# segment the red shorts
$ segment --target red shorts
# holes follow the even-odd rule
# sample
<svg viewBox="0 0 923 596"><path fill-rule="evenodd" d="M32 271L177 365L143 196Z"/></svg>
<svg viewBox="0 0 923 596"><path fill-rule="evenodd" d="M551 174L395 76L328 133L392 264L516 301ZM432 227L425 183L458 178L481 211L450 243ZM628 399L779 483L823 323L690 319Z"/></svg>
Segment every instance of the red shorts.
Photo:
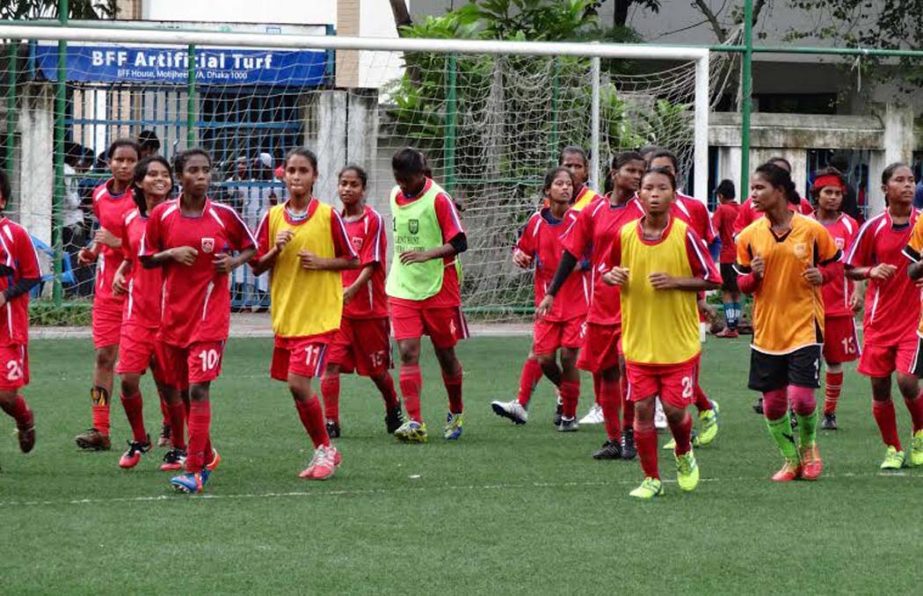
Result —
<svg viewBox="0 0 923 596"><path fill-rule="evenodd" d="M122 322L123 310L122 305L117 305L107 302L99 302L93 304L92 313L92 332L94 347L98 349L110 346L117 346L120 342L120 333Z"/></svg>
<svg viewBox="0 0 923 596"><path fill-rule="evenodd" d="M0 390L5 391L16 391L27 385L30 380L29 363L27 347L25 344L9 344L0 347Z"/></svg>
<svg viewBox="0 0 923 596"><path fill-rule="evenodd" d="M859 357L860 349L855 320L850 316L832 317L825 319L823 358L829 364L836 364L855 361Z"/></svg>
<svg viewBox="0 0 923 596"><path fill-rule="evenodd" d="M119 347L118 360L115 371L118 374L137 374L142 375L149 367L156 380L161 381L165 378L156 357L157 329L151 329L136 325L126 325L122 329Z"/></svg>
<svg viewBox="0 0 923 596"><path fill-rule="evenodd" d="M857 369L858 373L871 377L889 377L895 370L907 374L913 374L918 348L918 338L915 334L901 343L887 346L874 345L866 342L861 352Z"/></svg>
<svg viewBox="0 0 923 596"><path fill-rule="evenodd" d="M161 363L164 383L178 389L186 389L190 384L203 383L213 381L220 375L225 341L211 341L207 342L195 342L184 348L156 341L155 348L155 356Z"/></svg>
<svg viewBox="0 0 923 596"><path fill-rule="evenodd" d="M583 345L586 328L583 318L578 317L565 321L556 321L536 320L533 327L533 354L538 355L552 354L560 347L576 349Z"/></svg>
<svg viewBox="0 0 923 596"><path fill-rule="evenodd" d="M585 338L580 351L577 363L578 368L595 373L618 366L619 364L621 330L619 325L606 325L586 322Z"/></svg>
<svg viewBox="0 0 923 596"><path fill-rule="evenodd" d="M677 408L685 408L694 402L694 389L698 380L700 357L696 357L686 362L672 365L649 365L626 362L626 372L629 386L628 399L635 402L644 400L653 396L659 396L662 402Z"/></svg>
<svg viewBox="0 0 923 596"><path fill-rule="evenodd" d="M339 365L342 372L347 373L357 372L360 376L377 377L386 372L391 366L391 350L388 318L358 319L342 317L341 325L330 346L327 363Z"/></svg>
<svg viewBox="0 0 923 596"><path fill-rule="evenodd" d="M450 348L455 346L459 340L469 337L466 321L460 307L448 307L428 308L411 306L403 302L390 301L392 331L395 339L399 341L406 339L418 339L425 335L429 335L435 348Z"/></svg>
<svg viewBox="0 0 923 596"><path fill-rule="evenodd" d="M311 378L319 378L325 369L328 349L328 345L332 342L335 332L300 338L292 338L276 337L274 349L270 367L270 375L273 380L287 381L290 374Z"/></svg>

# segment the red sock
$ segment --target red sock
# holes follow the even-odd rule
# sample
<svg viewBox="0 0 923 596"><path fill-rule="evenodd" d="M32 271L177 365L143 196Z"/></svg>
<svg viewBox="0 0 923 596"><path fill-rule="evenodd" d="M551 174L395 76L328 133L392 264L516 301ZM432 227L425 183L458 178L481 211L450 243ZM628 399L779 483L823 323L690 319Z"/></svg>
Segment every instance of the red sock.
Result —
<svg viewBox="0 0 923 596"><path fill-rule="evenodd" d="M399 374L399 383L405 406L408 418L417 422L422 422L421 412L420 397L422 386L422 378L419 365L402 365Z"/></svg>
<svg viewBox="0 0 923 596"><path fill-rule="evenodd" d="M713 409L713 405L705 393L700 386L697 381L695 385L694 394L696 409L700 412L705 411L709 411Z"/></svg>
<svg viewBox="0 0 923 596"><path fill-rule="evenodd" d="M202 472L206 462L206 455L211 459L211 454L205 452L210 441L210 424L211 418L210 401L191 401L188 424L189 434L188 449L186 463L186 472Z"/></svg>
<svg viewBox="0 0 923 596"><path fill-rule="evenodd" d="M444 385L446 389L449 403L449 409L452 414L459 414L463 412L462 386L463 386L463 370L459 366L458 374L449 376L443 373L443 377Z"/></svg>
<svg viewBox="0 0 923 596"><path fill-rule="evenodd" d="M143 402L142 395L139 391L136 395L126 395L123 393L120 398L130 425L132 430L133 441L141 443L147 442L148 439L144 424L143 415Z"/></svg>
<svg viewBox="0 0 923 596"><path fill-rule="evenodd" d="M619 384L622 401L622 421L625 428L633 428L635 417L635 404L630 398L630 394L628 384L627 375L621 375L620 377Z"/></svg>
<svg viewBox="0 0 923 596"><path fill-rule="evenodd" d="M330 446L330 440L327 432L324 418L324 414L317 396L314 395L303 401L295 400L295 405L302 423L304 427L311 439L315 449L321 446Z"/></svg>
<svg viewBox="0 0 923 596"><path fill-rule="evenodd" d="M381 392L383 400L387 409L389 410L399 406L399 402L391 373L385 372L382 376L375 379L374 382Z"/></svg>
<svg viewBox="0 0 923 596"><path fill-rule="evenodd" d="M324 416L328 419L338 423L339 419L340 378L339 374L325 374L322 379L320 385L321 392L323 399Z"/></svg>
<svg viewBox="0 0 923 596"><path fill-rule="evenodd" d="M913 432L915 433L923 428L923 392L916 399L910 400L905 399L905 403L911 416Z"/></svg>
<svg viewBox="0 0 923 596"><path fill-rule="evenodd" d="M889 446L893 446L898 451L902 451L902 449L897 430L896 416L893 401L890 399L886 401L873 400L873 415L878 426L884 443Z"/></svg>
<svg viewBox="0 0 923 596"><path fill-rule="evenodd" d="M837 406L841 391L844 375L842 371L838 372L833 372L827 371L826 374L824 407L823 413L826 415L834 414Z"/></svg>
<svg viewBox="0 0 923 596"><path fill-rule="evenodd" d="M187 416L186 407L184 403L180 400L173 404L168 404L169 416L171 431L171 444L173 448L183 450L187 448L185 437L185 424Z"/></svg>
<svg viewBox="0 0 923 596"><path fill-rule="evenodd" d="M25 400L21 395L16 395L12 403L6 403L2 404L2 409L16 421L18 427L27 428L31 426L33 420L32 413Z"/></svg>
<svg viewBox="0 0 923 596"><path fill-rule="evenodd" d="M670 428L672 435L676 442L674 453L678 456L688 453L691 449L691 441L692 419L688 412L685 412L682 421L677 424L669 423Z"/></svg>
<svg viewBox="0 0 923 596"><path fill-rule="evenodd" d="M524 363L521 372L517 399L520 405L527 407L530 401L535 388L543 375L542 369L536 358L530 357Z"/></svg>
<svg viewBox="0 0 923 596"><path fill-rule="evenodd" d="M93 402L92 409L92 426L103 435L108 436L110 433L110 393L107 389L97 386L91 389L91 398Z"/></svg>
<svg viewBox="0 0 923 596"><path fill-rule="evenodd" d="M576 414L580 391L579 379L576 381L562 381L559 388L562 400L562 416L566 418L575 418Z"/></svg>
<svg viewBox="0 0 923 596"><path fill-rule="evenodd" d="M610 441L619 442L621 437L621 429L620 414L622 397L618 382L613 382L600 379L600 392L598 402L603 412L604 424L607 436Z"/></svg>
<svg viewBox="0 0 923 596"><path fill-rule="evenodd" d="M170 425L170 416L169 407L167 403L161 394L159 401L162 417L162 423L165 427Z"/></svg>
<svg viewBox="0 0 923 596"><path fill-rule="evenodd" d="M641 426L636 422L634 429L634 433L638 455L644 476L659 479L658 454L657 436L656 429L649 423L646 428Z"/></svg>

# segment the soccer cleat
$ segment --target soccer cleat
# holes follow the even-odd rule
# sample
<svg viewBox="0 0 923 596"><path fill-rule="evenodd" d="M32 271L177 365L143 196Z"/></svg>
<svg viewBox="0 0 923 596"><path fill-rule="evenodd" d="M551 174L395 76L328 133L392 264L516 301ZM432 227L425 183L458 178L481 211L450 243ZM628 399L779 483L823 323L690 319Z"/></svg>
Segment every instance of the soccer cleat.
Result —
<svg viewBox="0 0 923 596"><path fill-rule="evenodd" d="M401 425L393 434L399 441L407 443L424 443L428 441L426 425L414 420L408 420Z"/></svg>
<svg viewBox="0 0 923 596"><path fill-rule="evenodd" d="M593 453L592 458L598 460L617 460L622 459L622 449L618 442L610 441L607 440L600 449Z"/></svg>
<svg viewBox="0 0 923 596"><path fill-rule="evenodd" d="M188 472L172 478L169 482L177 492L182 492L188 494L195 494L203 492L210 474L208 470L203 470L200 472Z"/></svg>
<svg viewBox="0 0 923 596"><path fill-rule="evenodd" d="M823 470L823 462L820 456L818 448L816 444L801 450L802 466L802 471L801 478L805 480L812 481L817 480L820 476Z"/></svg>
<svg viewBox="0 0 923 596"><path fill-rule="evenodd" d="M633 460L637 455L637 451L634 438L633 428L626 428L622 431L621 440L621 445L622 459L627 460Z"/></svg>
<svg viewBox="0 0 923 596"><path fill-rule="evenodd" d="M93 451L105 451L110 450L111 446L110 437L103 434L95 428L91 428L74 438L78 447L84 450Z"/></svg>
<svg viewBox="0 0 923 596"><path fill-rule="evenodd" d="M329 438L339 438L341 435L341 430L338 422L328 419L326 422L326 428Z"/></svg>
<svg viewBox="0 0 923 596"><path fill-rule="evenodd" d="M665 414L659 399L655 400L655 409L654 424L656 429L661 430L668 428L668 421Z"/></svg>
<svg viewBox="0 0 923 596"><path fill-rule="evenodd" d="M690 442L693 447L697 447L701 446L699 442L699 438L697 433L694 429L691 431ZM676 447L676 443L675 439L671 436L670 440L663 446L662 450L667 450L674 451Z"/></svg>
<svg viewBox="0 0 923 596"><path fill-rule="evenodd" d="M172 448L166 452L163 458L163 462L160 467L160 470L165 471L174 471L181 470L185 464L186 456L185 450Z"/></svg>
<svg viewBox="0 0 923 596"><path fill-rule="evenodd" d="M760 397L753 403L752 407L755 413L761 415L764 413L763 408L763 399L764 398Z"/></svg>
<svg viewBox="0 0 923 596"><path fill-rule="evenodd" d="M575 418L562 417L560 423L557 428L557 432L575 432L579 430L579 425Z"/></svg>
<svg viewBox="0 0 923 596"><path fill-rule="evenodd" d="M528 419L528 412L516 399L509 402L492 401L491 405L493 412L497 415L511 420L514 424L521 425L526 424Z"/></svg>
<svg viewBox="0 0 923 596"><path fill-rule="evenodd" d="M915 467L918 466L923 466L923 429L922 429L915 432L913 436L911 453L910 458L910 464Z"/></svg>
<svg viewBox="0 0 923 596"><path fill-rule="evenodd" d="M331 445L322 445L315 450L311 461L306 469L299 474L299 478L314 480L326 480L332 477L340 463L341 459L337 450Z"/></svg>
<svg viewBox="0 0 923 596"><path fill-rule="evenodd" d="M888 446L885 458L880 467L881 470L899 470L903 467L905 459L905 455L903 451L899 451L893 446Z"/></svg>
<svg viewBox="0 0 923 596"><path fill-rule="evenodd" d="M594 403L592 407L584 417L579 420L579 424L585 424L589 425L602 424L604 420L602 409L598 403Z"/></svg>
<svg viewBox="0 0 923 596"><path fill-rule="evenodd" d="M209 471L215 470L220 464L222 459L220 455L216 449L212 448L211 459L206 465L206 469Z"/></svg>
<svg viewBox="0 0 923 596"><path fill-rule="evenodd" d="M34 448L36 439L34 423L34 415L30 410L29 412L28 421L22 425L17 424L17 436L21 452L24 453L29 453Z"/></svg>
<svg viewBox="0 0 923 596"><path fill-rule="evenodd" d="M793 462L786 460L782 468L771 477L771 480L775 482L789 482L798 479L801 475L802 472L800 462Z"/></svg>
<svg viewBox="0 0 923 596"><path fill-rule="evenodd" d="M718 433L719 428L718 424L720 409L718 402L711 400L712 410L705 410L699 413L699 419L701 423L701 428L694 442L695 446L706 446L712 443L715 439Z"/></svg>
<svg viewBox="0 0 923 596"><path fill-rule="evenodd" d="M694 490L699 483L700 473L692 450L680 456L675 456L677 468L677 483L682 490L688 492Z"/></svg>
<svg viewBox="0 0 923 596"><path fill-rule="evenodd" d="M716 338L735 338L739 337L739 332L735 329L733 330L729 328L725 327L724 329L719 332L714 334Z"/></svg>
<svg viewBox="0 0 923 596"><path fill-rule="evenodd" d="M463 430L463 423L464 421L462 413L455 414L451 413L447 413L446 424L444 427L444 440L457 440L461 437Z"/></svg>
<svg viewBox="0 0 923 596"><path fill-rule="evenodd" d="M388 434L392 434L404 423L401 407L399 405L387 410L385 420L386 427Z"/></svg>
<svg viewBox="0 0 923 596"><path fill-rule="evenodd" d="M821 430L838 430L837 420L835 412L830 414L824 414L823 419L821 423Z"/></svg>
<svg viewBox="0 0 923 596"><path fill-rule="evenodd" d="M120 457L119 466L124 469L134 468L139 462L143 453L147 453L151 448L150 437L144 442L128 441L129 449Z"/></svg>
<svg viewBox="0 0 923 596"><path fill-rule="evenodd" d="M630 496L640 499L649 500L655 497L663 494L663 486L661 480L647 476L643 481L640 486L630 492Z"/></svg>
<svg viewBox="0 0 923 596"><path fill-rule="evenodd" d="M158 439L158 447L168 447L171 443L171 426L167 424L163 424L160 435Z"/></svg>
<svg viewBox="0 0 923 596"><path fill-rule="evenodd" d="M558 390L556 390L556 406L555 413L553 417L553 425L556 427L560 426L563 415L563 401Z"/></svg>

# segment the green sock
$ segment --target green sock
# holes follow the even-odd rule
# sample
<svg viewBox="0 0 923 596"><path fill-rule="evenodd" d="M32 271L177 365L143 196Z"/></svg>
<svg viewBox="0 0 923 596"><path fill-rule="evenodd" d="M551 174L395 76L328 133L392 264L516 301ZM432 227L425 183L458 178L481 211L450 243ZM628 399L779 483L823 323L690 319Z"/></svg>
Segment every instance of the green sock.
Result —
<svg viewBox="0 0 923 596"><path fill-rule="evenodd" d="M798 421L801 448L803 449L815 445L817 424L818 419L817 408L809 415L803 416L796 413L796 417Z"/></svg>
<svg viewBox="0 0 923 596"><path fill-rule="evenodd" d="M782 455L788 462L797 462L799 459L796 448L789 416L787 414L776 420L766 420L768 430L771 436L777 444Z"/></svg>

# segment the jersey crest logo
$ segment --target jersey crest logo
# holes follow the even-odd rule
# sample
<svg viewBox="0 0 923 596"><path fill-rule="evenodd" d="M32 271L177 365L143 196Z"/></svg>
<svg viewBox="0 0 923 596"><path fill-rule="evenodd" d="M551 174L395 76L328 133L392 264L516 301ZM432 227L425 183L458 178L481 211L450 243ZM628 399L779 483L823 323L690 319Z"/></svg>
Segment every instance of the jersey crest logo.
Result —
<svg viewBox="0 0 923 596"><path fill-rule="evenodd" d="M836 238L834 239L836 247L840 250L844 249L845 244L845 240L842 238Z"/></svg>
<svg viewBox="0 0 923 596"><path fill-rule="evenodd" d="M794 246L794 253L797 258L802 259L807 258L807 247L805 243L796 243Z"/></svg>
<svg viewBox="0 0 923 596"><path fill-rule="evenodd" d="M210 254L214 252L215 242L214 238L209 238L203 237L201 240L201 247L204 254Z"/></svg>
<svg viewBox="0 0 923 596"><path fill-rule="evenodd" d="M419 231L419 219L408 219L408 229L411 234L417 234Z"/></svg>
<svg viewBox="0 0 923 596"><path fill-rule="evenodd" d="M360 251L364 243L364 239L361 236L351 237L351 242L355 251Z"/></svg>

